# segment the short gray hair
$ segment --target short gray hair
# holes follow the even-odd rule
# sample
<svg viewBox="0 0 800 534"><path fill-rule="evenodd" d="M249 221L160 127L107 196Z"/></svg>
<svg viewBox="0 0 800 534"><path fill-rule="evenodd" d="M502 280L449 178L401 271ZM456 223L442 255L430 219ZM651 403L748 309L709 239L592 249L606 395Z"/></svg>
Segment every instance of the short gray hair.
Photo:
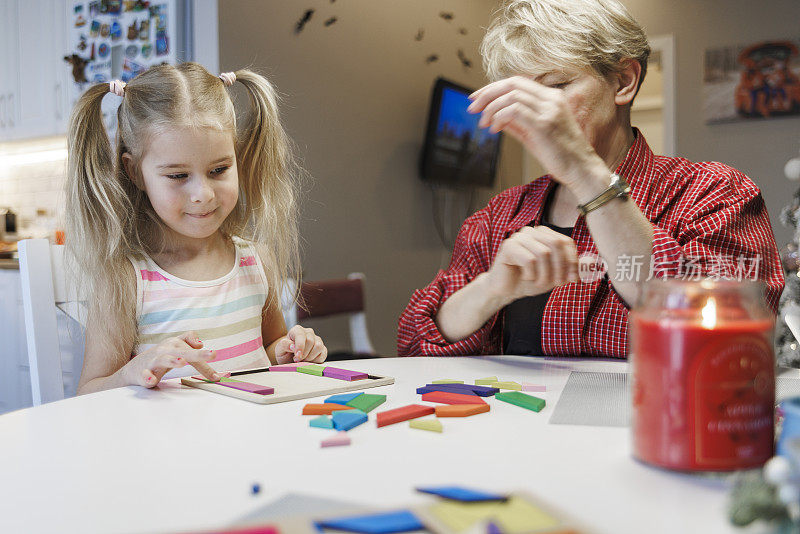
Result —
<svg viewBox="0 0 800 534"><path fill-rule="evenodd" d="M621 3L615 0L506 0L496 12L481 45L484 67L490 79L495 80L518 74L537 76L549 70L591 69L603 76L622 70L621 60L636 59L642 66L640 86L645 76L650 49L644 30Z"/></svg>

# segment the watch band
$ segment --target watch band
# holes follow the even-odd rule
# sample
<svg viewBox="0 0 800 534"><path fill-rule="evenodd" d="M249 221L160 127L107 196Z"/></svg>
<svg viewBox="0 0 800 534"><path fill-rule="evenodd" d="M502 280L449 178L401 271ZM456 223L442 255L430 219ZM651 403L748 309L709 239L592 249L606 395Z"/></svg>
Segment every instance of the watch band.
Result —
<svg viewBox="0 0 800 534"><path fill-rule="evenodd" d="M616 198L620 198L627 199L629 193L631 189L629 185L623 178L613 172L611 175L611 182L608 188L593 199L583 204L579 204L577 207L578 212L583 216Z"/></svg>

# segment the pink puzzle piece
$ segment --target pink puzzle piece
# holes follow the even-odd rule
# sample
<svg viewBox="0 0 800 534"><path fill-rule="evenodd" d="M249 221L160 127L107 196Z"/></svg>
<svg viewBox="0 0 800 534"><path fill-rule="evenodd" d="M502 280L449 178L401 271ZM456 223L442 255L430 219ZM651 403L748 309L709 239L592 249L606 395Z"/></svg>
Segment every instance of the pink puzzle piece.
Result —
<svg viewBox="0 0 800 534"><path fill-rule="evenodd" d="M292 363L270 366L269 369L270 372L295 372L297 367L305 366L310 364L307 362L300 362L296 363Z"/></svg>
<svg viewBox="0 0 800 534"><path fill-rule="evenodd" d="M246 382L220 382L216 384L223 386L243 391L264 395L274 394L274 387L265 386Z"/></svg>
<svg viewBox="0 0 800 534"><path fill-rule="evenodd" d="M321 443L321 447L329 447L350 445L351 441L349 437L345 431L339 431L332 437L322 441Z"/></svg>
<svg viewBox="0 0 800 534"><path fill-rule="evenodd" d="M542 385L539 385L528 383L523 382L521 391L540 392L546 392L546 386Z"/></svg>

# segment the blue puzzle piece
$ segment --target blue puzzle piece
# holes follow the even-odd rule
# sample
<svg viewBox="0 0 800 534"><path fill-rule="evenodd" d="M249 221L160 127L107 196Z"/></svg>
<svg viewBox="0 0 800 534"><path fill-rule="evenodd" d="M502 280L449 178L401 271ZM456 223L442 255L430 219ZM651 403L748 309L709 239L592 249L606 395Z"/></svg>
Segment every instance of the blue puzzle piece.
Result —
<svg viewBox="0 0 800 534"><path fill-rule="evenodd" d="M367 421L368 417L366 413L356 409L350 410L342 410L333 412L332 418L334 427L336 430L345 431L349 430Z"/></svg>
<svg viewBox="0 0 800 534"><path fill-rule="evenodd" d="M351 393L334 395L328 398L323 402L327 403L333 403L345 405L352 400L357 397L363 394L363 392L359 392L355 393Z"/></svg>
<svg viewBox="0 0 800 534"><path fill-rule="evenodd" d="M490 493L479 490L475 490L459 486L441 486L437 487L424 487L416 488L418 492L433 494L448 499L464 502L504 501L509 498L505 495Z"/></svg>
<svg viewBox="0 0 800 534"><path fill-rule="evenodd" d="M309 425L312 427L331 429L335 427L331 418L325 415L320 416L310 420Z"/></svg>
<svg viewBox="0 0 800 534"><path fill-rule="evenodd" d="M409 532L420 530L425 530L425 526L408 510L394 512L360 516L354 516L331 520L315 522L316 528L336 529L348 532L371 534L385 534Z"/></svg>

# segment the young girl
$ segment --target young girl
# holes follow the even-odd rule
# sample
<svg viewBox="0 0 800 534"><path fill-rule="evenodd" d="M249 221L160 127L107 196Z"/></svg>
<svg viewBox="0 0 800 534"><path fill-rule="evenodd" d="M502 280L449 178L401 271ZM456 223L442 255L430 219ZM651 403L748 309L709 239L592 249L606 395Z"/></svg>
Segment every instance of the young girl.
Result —
<svg viewBox="0 0 800 534"><path fill-rule="evenodd" d="M84 362L78 389L80 394L132 384L153 388L169 370L190 365L208 379L218 381L225 371L293 361L323 362L328 351L313 331L296 325L288 333L279 306L280 289L289 278L300 279L295 194L296 171L287 137L279 122L276 93L265 78L248 70L214 76L197 63L185 63L178 66L162 65L149 69L126 84L118 81L92 86L79 100L70 119L67 195L67 246L74 269L90 294ZM111 149L101 116L101 100L110 91L121 97L115 153ZM235 108L226 88L238 81L248 93L252 111L246 125L237 130Z"/></svg>

